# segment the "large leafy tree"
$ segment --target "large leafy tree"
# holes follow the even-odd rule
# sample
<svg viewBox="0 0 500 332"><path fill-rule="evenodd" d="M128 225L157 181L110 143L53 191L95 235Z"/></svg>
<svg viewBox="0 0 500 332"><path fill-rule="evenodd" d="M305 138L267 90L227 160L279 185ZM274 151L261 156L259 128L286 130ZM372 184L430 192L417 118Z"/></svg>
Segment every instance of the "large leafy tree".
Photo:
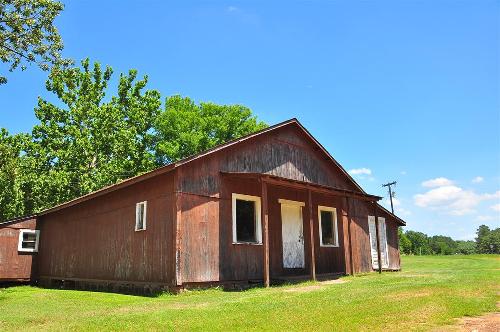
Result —
<svg viewBox="0 0 500 332"><path fill-rule="evenodd" d="M27 179L25 189L27 209L36 211L79 196L113 183L149 170L155 167L153 149L152 124L159 113L161 108L160 93L155 90L145 90L148 78L137 79L137 72L132 70L127 74L120 75L117 94L107 98L106 94L113 71L110 67L102 68L99 63L91 65L88 59L81 62L83 66L61 70L57 68L52 71L46 85L47 89L58 97L58 102L53 103L40 97L35 112L39 122L32 130L32 141L26 146L25 165L33 172L25 175Z"/></svg>
<svg viewBox="0 0 500 332"><path fill-rule="evenodd" d="M429 239L427 235L421 232L412 231L408 231L407 230L406 235L408 239L411 243L411 253L419 255L424 255L431 254L432 252L429 242Z"/></svg>
<svg viewBox="0 0 500 332"><path fill-rule="evenodd" d="M457 242L456 240L457 248L457 253L462 254L468 255L469 254L474 254L476 251L476 243L473 241L468 241L458 240Z"/></svg>
<svg viewBox="0 0 500 332"><path fill-rule="evenodd" d="M429 238L429 244L433 253L437 254L446 255L450 255L456 253L457 249L457 244L454 240L449 237L440 235L436 235Z"/></svg>
<svg viewBox="0 0 500 332"><path fill-rule="evenodd" d="M491 230L487 225L482 225L478 227L477 233L476 244L478 253L489 254L500 254L500 228L495 228L497 229Z"/></svg>
<svg viewBox="0 0 500 332"><path fill-rule="evenodd" d="M26 139L26 135L10 135L3 127L0 130L0 214L0 221L22 215L24 214L24 206L22 188L22 183L21 160L20 155L22 148L24 139Z"/></svg>
<svg viewBox="0 0 500 332"><path fill-rule="evenodd" d="M220 105L212 103L203 103L197 104L189 98L178 96L167 97L164 110L155 121L156 159L159 165L175 161L208 149L231 140L267 127L265 123L258 121L249 108L239 105Z"/></svg>
<svg viewBox="0 0 500 332"><path fill-rule="evenodd" d="M211 103L195 104L192 100L178 96L168 97L162 110L160 92L146 89L148 77L138 78L135 69L119 76L117 92L110 92L113 72L110 67L102 68L98 62L93 64L87 59L82 62L80 67L53 67L46 83L46 89L54 95L54 99L39 98L35 111L38 122L30 134L11 136L3 129L0 138L0 185L6 188L0 195L3 210L0 211L0 220L23 214L36 212L155 168L230 140L266 127L264 123L258 121L248 108L238 105L219 105Z"/></svg>
<svg viewBox="0 0 500 332"><path fill-rule="evenodd" d="M403 231L402 227L399 227L398 229L399 243L400 252L404 254L411 254L412 250L412 244L411 242Z"/></svg>
<svg viewBox="0 0 500 332"><path fill-rule="evenodd" d="M67 65L69 61L62 58L60 53L63 48L63 43L58 31L53 23L57 15L62 11L64 7L62 3L50 0L0 0L0 60L8 65L11 72L20 66L22 70L26 69L27 65L32 63L37 64L42 70L47 70L54 65ZM5 76L0 75L0 84L5 83L7 80Z"/></svg>

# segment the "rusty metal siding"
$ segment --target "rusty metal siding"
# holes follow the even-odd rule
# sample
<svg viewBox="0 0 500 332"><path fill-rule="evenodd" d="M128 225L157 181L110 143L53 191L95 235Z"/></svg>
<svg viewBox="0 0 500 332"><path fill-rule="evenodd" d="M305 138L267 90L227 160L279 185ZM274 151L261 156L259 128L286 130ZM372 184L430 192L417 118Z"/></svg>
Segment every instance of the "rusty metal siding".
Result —
<svg viewBox="0 0 500 332"><path fill-rule="evenodd" d="M17 222L0 225L0 281L28 281L31 277L32 265L34 258L39 253L30 253L18 252L19 233L21 229L35 229L36 225L36 218L31 218L33 219L24 220Z"/></svg>
<svg viewBox="0 0 500 332"><path fill-rule="evenodd" d="M38 267L37 276L45 278L66 278L120 281L141 281L167 283L173 283L174 273L172 221L172 204L173 190L171 173L156 177L58 211L44 215L38 224L41 234L41 238L38 257ZM135 231L135 214L136 202L147 201L147 218L145 231Z"/></svg>

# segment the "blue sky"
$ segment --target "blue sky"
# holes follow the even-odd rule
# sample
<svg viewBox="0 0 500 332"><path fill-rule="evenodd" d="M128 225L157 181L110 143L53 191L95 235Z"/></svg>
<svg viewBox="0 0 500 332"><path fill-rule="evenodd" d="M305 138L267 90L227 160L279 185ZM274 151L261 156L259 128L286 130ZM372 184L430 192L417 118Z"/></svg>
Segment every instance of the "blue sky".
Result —
<svg viewBox="0 0 500 332"><path fill-rule="evenodd" d="M398 180L396 213L408 221L408 228L432 234L446 234L459 239L472 239L479 224L500 227L500 3L496 1L474 0L466 1L336 1L280 2L220 1L184 2L66 1L66 8L56 22L65 43L64 55L76 59L90 58L113 67L116 75L133 67L150 77L149 87L160 90L162 95L181 94L199 101L242 104L251 108L259 118L271 124L296 116L369 193L388 196L380 184L392 180ZM13 133L30 130L36 121L33 111L38 95L54 100L44 92L45 73L32 66L27 71L8 74L9 84L0 87L0 125Z"/></svg>

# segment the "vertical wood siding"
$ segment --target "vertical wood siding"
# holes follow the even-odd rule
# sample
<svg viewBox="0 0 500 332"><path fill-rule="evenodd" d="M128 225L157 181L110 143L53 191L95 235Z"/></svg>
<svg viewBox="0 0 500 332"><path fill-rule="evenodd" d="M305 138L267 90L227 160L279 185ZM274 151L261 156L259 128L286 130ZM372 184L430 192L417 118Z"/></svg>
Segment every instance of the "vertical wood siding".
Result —
<svg viewBox="0 0 500 332"><path fill-rule="evenodd" d="M29 219L18 222L0 225L0 281L14 280L30 280L31 276L33 258L39 253L18 252L19 233L21 229L35 229L36 225L36 219Z"/></svg>
<svg viewBox="0 0 500 332"><path fill-rule="evenodd" d="M38 259L38 275L43 277L60 278L92 279L116 281L143 281L163 283L171 283L173 279L173 248L171 203L173 191L171 174L165 174L153 179L147 180L44 216L38 224L41 235ZM146 231L135 231L135 216L136 202L147 201L147 212Z"/></svg>

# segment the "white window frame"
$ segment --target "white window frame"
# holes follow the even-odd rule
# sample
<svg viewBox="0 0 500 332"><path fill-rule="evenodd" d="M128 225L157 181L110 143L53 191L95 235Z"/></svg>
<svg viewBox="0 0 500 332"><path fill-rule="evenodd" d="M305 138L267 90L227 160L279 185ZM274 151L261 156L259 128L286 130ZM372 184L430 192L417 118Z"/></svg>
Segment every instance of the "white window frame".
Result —
<svg viewBox="0 0 500 332"><path fill-rule="evenodd" d="M147 220L147 201L144 201L136 203L136 210L135 217L136 215L135 226L135 231L137 232L146 230ZM144 207L143 227L143 228L138 229L140 206L143 205Z"/></svg>
<svg viewBox="0 0 500 332"><path fill-rule="evenodd" d="M21 229L19 233L18 247L18 251L21 252L38 252L39 243L40 231L38 230L25 229ZM35 242L35 248L23 248L23 246L22 246L24 234L35 234L36 237Z"/></svg>
<svg viewBox="0 0 500 332"><path fill-rule="evenodd" d="M337 216L336 208L325 206L318 206L318 220L319 226L320 246L323 247L339 247L338 235L338 231ZM326 211L331 212L333 213L333 217L335 234L335 244L323 244L322 231L321 215L321 211Z"/></svg>
<svg viewBox="0 0 500 332"><path fill-rule="evenodd" d="M258 245L262 245L262 236L261 213L261 198L258 196L245 195L245 194L232 193L232 229L233 237L232 235L233 244L241 244ZM255 208L256 238L256 242L245 242L237 241L236 216L236 200L252 201L255 202Z"/></svg>

